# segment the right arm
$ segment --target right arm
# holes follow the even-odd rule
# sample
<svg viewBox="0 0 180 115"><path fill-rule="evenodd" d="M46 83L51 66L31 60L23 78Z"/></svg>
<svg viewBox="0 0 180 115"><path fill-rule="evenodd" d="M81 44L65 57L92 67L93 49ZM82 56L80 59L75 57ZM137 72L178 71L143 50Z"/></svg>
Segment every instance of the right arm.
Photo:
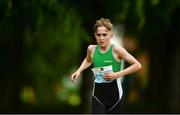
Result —
<svg viewBox="0 0 180 115"><path fill-rule="evenodd" d="M90 45L87 50L87 54L86 58L85 58L80 66L77 71L72 74L71 77L71 81L74 83L76 83L76 79L78 78L82 71L86 69L90 66L91 66L92 62L92 55L93 49L93 45Z"/></svg>

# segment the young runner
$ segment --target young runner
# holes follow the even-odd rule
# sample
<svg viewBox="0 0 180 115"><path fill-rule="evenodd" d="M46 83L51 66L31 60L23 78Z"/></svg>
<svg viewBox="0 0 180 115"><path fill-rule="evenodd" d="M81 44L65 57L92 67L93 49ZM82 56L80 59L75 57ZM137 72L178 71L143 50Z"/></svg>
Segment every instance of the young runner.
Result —
<svg viewBox="0 0 180 115"><path fill-rule="evenodd" d="M76 72L71 75L71 81L75 83L77 79L83 70L87 69L92 63L94 67L92 69L94 76L94 86L92 94L92 113L121 113L121 109L123 92L121 84L121 78L129 74L131 74L137 71L142 67L140 63L130 54L122 47L111 43L111 39L113 36L113 25L109 19L100 18L102 19L98 20L97 20L94 26L94 33L97 43L97 45L89 45L87 49L87 55L80 66L77 70ZM121 70L121 64L122 60L126 61L126 62L130 63L130 66Z"/></svg>

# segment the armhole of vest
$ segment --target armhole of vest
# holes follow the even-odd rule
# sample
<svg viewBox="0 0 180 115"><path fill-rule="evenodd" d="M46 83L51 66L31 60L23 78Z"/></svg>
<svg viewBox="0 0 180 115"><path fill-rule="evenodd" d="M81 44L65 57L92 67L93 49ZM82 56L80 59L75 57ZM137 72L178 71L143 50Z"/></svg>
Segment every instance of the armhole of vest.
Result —
<svg viewBox="0 0 180 115"><path fill-rule="evenodd" d="M95 45L95 47L92 53L92 60L94 60L94 56L97 48L97 45Z"/></svg>
<svg viewBox="0 0 180 115"><path fill-rule="evenodd" d="M119 63L122 63L122 58L121 60L117 60L115 57L113 49L114 45L113 43L112 45L112 49L111 49L112 51L112 55L114 60Z"/></svg>
<svg viewBox="0 0 180 115"><path fill-rule="evenodd" d="M120 70L123 70L125 65L125 62L123 58L121 60L117 60L114 55L113 53L114 51L113 50L113 46L115 45L111 44L113 45L112 48L112 55L115 61L116 61L121 64Z"/></svg>

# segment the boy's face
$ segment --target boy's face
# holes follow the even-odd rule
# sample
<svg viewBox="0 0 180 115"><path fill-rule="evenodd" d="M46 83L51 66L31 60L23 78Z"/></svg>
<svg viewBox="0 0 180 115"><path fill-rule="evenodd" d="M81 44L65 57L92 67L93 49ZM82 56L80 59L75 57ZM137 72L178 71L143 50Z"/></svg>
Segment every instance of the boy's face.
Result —
<svg viewBox="0 0 180 115"><path fill-rule="evenodd" d="M112 37L112 33L113 35L112 31L108 30L106 27L102 26L100 27L98 27L96 31L95 36L97 43L100 47L107 47L109 44Z"/></svg>

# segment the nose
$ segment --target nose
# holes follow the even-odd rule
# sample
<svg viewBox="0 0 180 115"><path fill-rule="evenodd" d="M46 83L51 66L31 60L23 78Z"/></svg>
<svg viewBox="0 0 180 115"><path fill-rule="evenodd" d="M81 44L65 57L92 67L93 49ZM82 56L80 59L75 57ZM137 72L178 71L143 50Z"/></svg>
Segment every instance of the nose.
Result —
<svg viewBox="0 0 180 115"><path fill-rule="evenodd" d="M105 38L101 35L100 38L102 40Z"/></svg>

